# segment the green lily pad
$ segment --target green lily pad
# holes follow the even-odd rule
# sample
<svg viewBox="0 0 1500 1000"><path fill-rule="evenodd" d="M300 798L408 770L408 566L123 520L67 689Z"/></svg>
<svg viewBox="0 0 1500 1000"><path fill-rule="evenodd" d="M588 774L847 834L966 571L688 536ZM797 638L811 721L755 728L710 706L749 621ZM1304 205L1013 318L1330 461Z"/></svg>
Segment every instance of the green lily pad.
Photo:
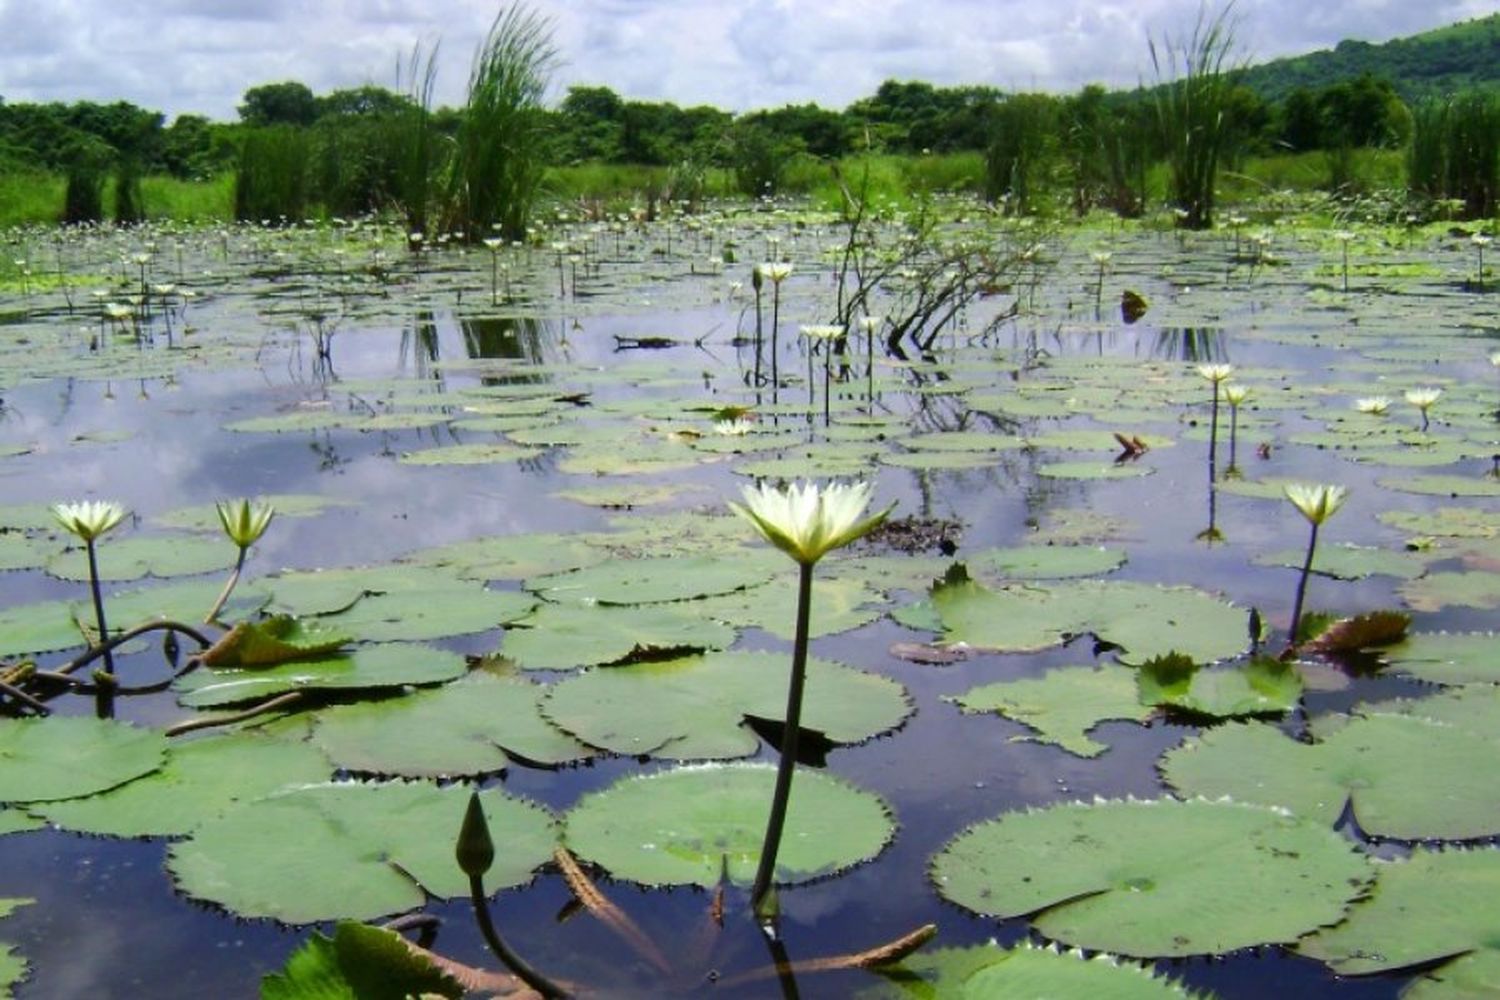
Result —
<svg viewBox="0 0 1500 1000"><path fill-rule="evenodd" d="M609 553L572 535L535 533L531 534L489 536L413 553L406 558L413 562L447 569L461 579L482 582L488 580L520 580L528 577L577 569L607 561Z"/></svg>
<svg viewBox="0 0 1500 1000"><path fill-rule="evenodd" d="M1075 946L1140 957L1217 955L1260 944L1284 943L1339 920L1373 875L1362 855L1332 830L1273 809L1238 803L1164 800L1073 803L1005 815L966 829L933 858L931 873L941 895L977 913L1004 918L1031 914L1040 933Z"/></svg>
<svg viewBox="0 0 1500 1000"><path fill-rule="evenodd" d="M265 581L275 594L273 608L290 614L326 616L321 623L367 641L417 641L490 631L527 613L537 602L528 595L512 591L491 590L475 582L460 580L442 569L411 564L367 568L285 573Z"/></svg>
<svg viewBox="0 0 1500 1000"><path fill-rule="evenodd" d="M888 985L860 996L925 1000L978 1000L985 997L1008 998L1090 997L1114 1000L1191 1000L1194 995L1179 983L1144 966L1103 954L1087 957L1080 951L1036 946L1024 941L1006 950L993 942L960 949L925 950L894 965L880 966L875 970L888 978Z"/></svg>
<svg viewBox="0 0 1500 1000"><path fill-rule="evenodd" d="M211 647L199 656L203 665L222 668L271 666L293 660L312 658L332 652L352 641L351 636L325 627L312 620L299 619L282 615L259 621L243 621L236 624Z"/></svg>
<svg viewBox="0 0 1500 1000"><path fill-rule="evenodd" d="M991 468L997 464L995 454L987 452L954 450L949 451L931 450L916 450L905 452L893 452L879 455L880 464L894 467L917 470L957 470Z"/></svg>
<svg viewBox="0 0 1500 1000"><path fill-rule="evenodd" d="M8 571L43 567L57 552L57 545L46 540L15 532L0 534L0 571Z"/></svg>
<svg viewBox="0 0 1500 1000"><path fill-rule="evenodd" d="M1425 718L1388 714L1354 717L1336 729L1322 728L1325 738L1317 744L1302 744L1263 724L1227 725L1210 730L1164 756L1160 769L1169 785L1185 795L1230 796L1237 800L1285 808L1331 827L1349 801L1361 829L1371 835L1407 840L1434 839L1470 839L1500 833L1500 776L1490 764L1498 745L1494 739Z"/></svg>
<svg viewBox="0 0 1500 1000"><path fill-rule="evenodd" d="M1483 956L1491 970L1500 953L1496 946L1500 938L1500 852L1492 849L1435 851L1417 847L1407 860L1382 864L1371 897L1351 908L1347 921L1302 940L1298 952L1328 963L1338 975L1361 975L1396 971L1464 955ZM1493 979L1482 993L1438 992L1431 984L1428 988L1436 997L1493 994ZM1433 972L1441 979L1446 966Z"/></svg>
<svg viewBox="0 0 1500 1000"><path fill-rule="evenodd" d="M75 612L72 601L55 600L16 605L0 609L0 657L62 650L84 645L84 637L74 616Z"/></svg>
<svg viewBox="0 0 1500 1000"><path fill-rule="evenodd" d="M1494 995L1496 986L1500 981L1500 951L1486 947L1475 950L1443 964L1415 979L1401 995L1403 1000L1483 1000Z"/></svg>
<svg viewBox="0 0 1500 1000"><path fill-rule="evenodd" d="M1500 497L1500 480L1458 475L1421 475L1378 480L1379 486L1401 492L1427 495L1453 497Z"/></svg>
<svg viewBox="0 0 1500 1000"><path fill-rule="evenodd" d="M243 917L264 917L295 924L342 918L365 920L421 907L429 895L441 898L468 896L468 881L454 859L454 845L469 800L469 789L460 785L440 788L425 783L345 783L314 785L241 804L199 825L187 840L171 845L166 865L178 888L189 896L220 905ZM556 837L552 819L545 809L491 789L480 793L494 842L504 845L484 879L487 893L526 882L534 869L551 857Z"/></svg>
<svg viewBox="0 0 1500 1000"><path fill-rule="evenodd" d="M165 577L191 575L229 568L236 562L235 547L226 540L188 536L184 537L133 537L98 545L97 552L100 580L114 582L133 580L146 576ZM49 574L62 579L85 582L90 579L86 550L79 548L60 553L48 561L46 569Z"/></svg>
<svg viewBox="0 0 1500 1000"><path fill-rule="evenodd" d="M702 599L691 603L697 612L741 628L760 628L789 642L794 641L797 594L794 580L774 580L732 593ZM853 630L879 618L887 601L884 596L861 581L847 579L814 578L808 636L816 638Z"/></svg>
<svg viewBox="0 0 1500 1000"><path fill-rule="evenodd" d="M45 822L17 809L10 809L0 808L0 836L16 833L27 832L45 827Z"/></svg>
<svg viewBox="0 0 1500 1000"><path fill-rule="evenodd" d="M1250 645L1244 612L1204 592L1184 587L1169 588L1124 581L1086 581L1046 585L1012 585L991 589L967 578L965 573L953 573L933 589L931 601L945 629L945 641L966 643L975 648L1013 652L1035 651L1059 644L1072 636L1088 633L1122 648L1121 659L1134 663L1176 651L1200 663L1234 657Z"/></svg>
<svg viewBox="0 0 1500 1000"><path fill-rule="evenodd" d="M1105 720L1146 721L1154 711L1138 698L1135 670L1114 664L1096 667L1080 666L1051 669L1041 678L992 683L973 688L963 694L948 698L967 712L994 712L1033 728L1035 742L1054 744L1082 757L1096 757L1109 748L1089 738L1087 733Z"/></svg>
<svg viewBox="0 0 1500 1000"><path fill-rule="evenodd" d="M289 958L282 971L264 976L259 987L261 1000L401 1000L411 996L460 998L465 989L448 973L438 968L430 959L413 950L395 931L342 920L336 927L332 938L316 932Z"/></svg>
<svg viewBox="0 0 1500 1000"><path fill-rule="evenodd" d="M1174 654L1148 660L1139 666L1137 676L1140 701L1146 705L1172 708L1215 719L1265 714L1281 714L1295 707L1302 694L1302 680L1292 664L1268 657L1256 657L1244 664L1201 669L1189 658Z"/></svg>
<svg viewBox="0 0 1500 1000"><path fill-rule="evenodd" d="M1116 463L1097 461L1069 461L1042 464L1037 467L1036 474L1043 477L1076 480L1115 479L1129 479L1143 477L1155 471L1153 467L1136 462Z"/></svg>
<svg viewBox="0 0 1500 1000"><path fill-rule="evenodd" d="M530 578L525 583L525 588L550 600L571 602L592 601L608 604L633 605L669 602L727 593L766 582L786 565L779 555L748 550L736 557L700 555L683 557L663 556L614 561L574 571Z"/></svg>
<svg viewBox="0 0 1500 1000"><path fill-rule="evenodd" d="M1463 572L1436 572L1402 584L1398 591L1403 601L1414 610L1430 612L1449 607L1469 607L1485 609L1500 608L1500 573L1481 571Z"/></svg>
<svg viewBox="0 0 1500 1000"><path fill-rule="evenodd" d="M503 652L524 669L547 669L558 670L630 660L652 653L728 648L737 637L734 628L708 618L701 610L673 605L620 606L582 603L547 604L538 607L533 613L514 622L503 638Z"/></svg>
<svg viewBox="0 0 1500 1000"><path fill-rule="evenodd" d="M24 956L8 945L0 942L0 991L7 997L12 996L11 988L26 979L29 969L29 964ZM34 900L24 898L0 898L0 917L7 916L21 906L31 904Z"/></svg>
<svg viewBox="0 0 1500 1000"><path fill-rule="evenodd" d="M1377 515L1378 520L1408 534L1450 537L1489 538L1500 537L1500 512L1471 508L1445 507L1430 511L1386 511Z"/></svg>
<svg viewBox="0 0 1500 1000"><path fill-rule="evenodd" d="M1012 579L1056 579L1102 575L1119 568L1126 562L1126 553L1100 546L1064 545L1030 545L1021 547L988 549L969 556L967 562L970 568L985 578L993 576Z"/></svg>
<svg viewBox="0 0 1500 1000"><path fill-rule="evenodd" d="M347 770L408 777L447 777L476 776L502 770L514 760L533 765L549 766L582 760L590 756L590 750L545 721L537 710L544 690L525 680L477 671L452 683L398 697L335 707L319 712L312 738L337 766Z"/></svg>
<svg viewBox="0 0 1500 1000"><path fill-rule="evenodd" d="M742 721L747 714L778 720L785 715L790 654L734 652L592 670L554 685L543 704L543 713L555 724L589 744L615 753L687 760L744 757L757 751L761 741ZM840 744L854 744L899 727L914 709L905 691L894 681L829 661L809 659L801 724Z"/></svg>
<svg viewBox="0 0 1500 1000"><path fill-rule="evenodd" d="M401 464L423 466L452 465L475 465L524 460L541 454L536 449L520 447L506 443L478 443L453 445L430 448L419 451L401 453L399 460Z"/></svg>
<svg viewBox="0 0 1500 1000"><path fill-rule="evenodd" d="M751 764L703 764L621 779L604 790L586 795L565 817L564 841L574 853L605 868L615 877L654 886L685 884L713 887L724 876L737 885L747 885L753 880L766 827L776 768ZM890 811L881 799L826 774L802 769L793 780L775 876L777 883L796 883L832 875L875 857L895 833Z"/></svg>
<svg viewBox="0 0 1500 1000"><path fill-rule="evenodd" d="M679 498L685 493L702 489L691 483L662 484L658 483L619 483L596 486L578 487L555 492L553 496L589 506L612 508L626 508L663 504Z"/></svg>
<svg viewBox="0 0 1500 1000"><path fill-rule="evenodd" d="M1426 570L1424 561L1411 553L1347 544L1321 546L1316 550L1311 572L1339 580L1357 580L1373 575L1387 575L1409 580L1419 576ZM1259 565L1278 566L1301 569L1306 556L1305 549L1287 549L1254 555L1252 561Z"/></svg>
<svg viewBox="0 0 1500 1000"><path fill-rule="evenodd" d="M259 700L290 691L334 691L363 690L446 682L462 675L468 670L462 655L420 644L389 643L358 648L346 653L251 670L206 668L184 675L173 684L181 704L194 708L217 707L246 701Z"/></svg>
<svg viewBox="0 0 1500 1000"><path fill-rule="evenodd" d="M151 772L162 766L167 747L164 735L121 722L81 717L47 717L8 721L0 731L0 802L42 802L68 799L104 791Z"/></svg>
<svg viewBox="0 0 1500 1000"><path fill-rule="evenodd" d="M1500 636L1493 632L1449 633L1442 632L1426 633L1408 633L1404 640L1381 649L1380 656L1392 669L1430 683L1449 685L1477 683L1500 683L1500 664L1495 655L1500 645Z"/></svg>
<svg viewBox="0 0 1500 1000"><path fill-rule="evenodd" d="M312 746L241 733L172 744L161 769L104 793L38 807L34 810L61 827L86 833L125 837L184 835L199 823L237 803L261 797L280 789L328 780L332 769L326 757Z"/></svg>

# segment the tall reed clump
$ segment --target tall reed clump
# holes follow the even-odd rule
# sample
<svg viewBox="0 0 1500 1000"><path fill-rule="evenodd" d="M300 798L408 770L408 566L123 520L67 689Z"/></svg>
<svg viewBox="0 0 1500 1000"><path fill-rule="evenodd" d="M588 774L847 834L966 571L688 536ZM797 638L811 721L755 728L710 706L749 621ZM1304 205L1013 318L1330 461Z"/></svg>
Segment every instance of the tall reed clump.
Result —
<svg viewBox="0 0 1500 1000"><path fill-rule="evenodd" d="M1043 167L1052 153L1057 129L1058 107L1055 98L1042 94L1016 94L1003 101L993 113L994 136L986 152L985 196L992 202L1003 202L1008 214L1024 215L1032 212L1035 187L1043 173Z"/></svg>
<svg viewBox="0 0 1500 1000"><path fill-rule="evenodd" d="M305 216L309 200L308 164L310 160L311 143L306 130L284 125L253 129L243 139L236 175L234 207L235 220L252 222L283 220L299 221Z"/></svg>
<svg viewBox="0 0 1500 1000"><path fill-rule="evenodd" d="M546 118L543 101L550 73L558 58L551 39L552 22L524 5L516 4L501 10L479 50L471 74L463 119L457 134L450 196L454 228L462 229L468 241L477 242L495 231L510 240L523 239L546 167Z"/></svg>
<svg viewBox="0 0 1500 1000"><path fill-rule="evenodd" d="M1231 62L1235 49L1231 2L1215 15L1202 8L1192 33L1186 40L1165 38L1159 47L1153 38L1149 51L1158 83L1153 92L1156 121L1168 165L1170 198L1183 228L1200 230L1212 227L1217 176L1220 162L1227 158L1234 131L1227 115L1238 67Z"/></svg>
<svg viewBox="0 0 1500 1000"><path fill-rule="evenodd" d="M1407 156L1409 186L1412 192L1434 200L1453 199L1463 202L1463 217L1471 219L1490 218L1500 206L1500 97L1485 91L1472 91L1441 102L1428 101L1414 110L1412 137Z"/></svg>
<svg viewBox="0 0 1500 1000"><path fill-rule="evenodd" d="M101 222L104 216L103 195L108 151L102 144L92 139L75 142L68 151L65 171L66 181L62 219L64 225L91 224Z"/></svg>
<svg viewBox="0 0 1500 1000"><path fill-rule="evenodd" d="M426 233L435 202L437 181L443 159L442 137L433 123L432 108L438 46L434 45L425 55L419 42L413 48L406 69L406 94L408 106L391 117L387 125L390 149L394 150L394 196L404 219L407 233ZM484 238L485 233L475 233L475 240Z"/></svg>

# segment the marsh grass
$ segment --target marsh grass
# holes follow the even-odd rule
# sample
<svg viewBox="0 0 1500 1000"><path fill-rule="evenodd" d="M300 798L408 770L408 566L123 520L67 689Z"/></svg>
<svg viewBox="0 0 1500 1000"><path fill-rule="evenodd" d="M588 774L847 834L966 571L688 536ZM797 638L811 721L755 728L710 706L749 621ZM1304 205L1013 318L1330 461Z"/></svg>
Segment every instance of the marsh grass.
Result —
<svg viewBox="0 0 1500 1000"><path fill-rule="evenodd" d="M223 222L231 220L234 214L235 179L233 174L225 173L205 180L183 180L163 175L146 176L141 179L142 197L147 217L153 219L165 219L190 222Z"/></svg>
<svg viewBox="0 0 1500 1000"><path fill-rule="evenodd" d="M513 5L501 10L476 56L469 83L463 121L457 133L449 194L451 229L461 229L470 241L478 241L496 231L508 240L523 239L535 206L545 170L546 122L543 103L549 75L557 60L550 21L523 5Z"/></svg>
<svg viewBox="0 0 1500 1000"><path fill-rule="evenodd" d="M310 203L309 164L312 152L311 137L306 131L288 126L274 126L250 130L245 136L241 150L234 192L234 217L239 221L300 220L305 216Z"/></svg>
<svg viewBox="0 0 1500 1000"><path fill-rule="evenodd" d="M1474 219L1492 217L1500 205L1500 97L1488 92L1472 91L1441 102L1428 101L1414 108L1412 136L1407 152L1408 185L1412 193L1437 202L1451 199L1463 202L1463 218Z"/></svg>
<svg viewBox="0 0 1500 1000"><path fill-rule="evenodd" d="M0 171L0 226L18 226L32 224L52 224L60 220L66 187L66 179L59 175L37 170L5 169Z"/></svg>
<svg viewBox="0 0 1500 1000"><path fill-rule="evenodd" d="M1231 4L1212 16L1206 8L1201 9L1191 35L1184 39L1164 38L1159 46L1154 38L1150 41L1150 57L1158 81L1153 93L1156 122L1170 173L1170 200L1181 213L1181 227L1198 230L1212 228L1215 203L1215 190L1220 166L1231 154L1232 127L1227 114L1236 80L1234 27Z"/></svg>

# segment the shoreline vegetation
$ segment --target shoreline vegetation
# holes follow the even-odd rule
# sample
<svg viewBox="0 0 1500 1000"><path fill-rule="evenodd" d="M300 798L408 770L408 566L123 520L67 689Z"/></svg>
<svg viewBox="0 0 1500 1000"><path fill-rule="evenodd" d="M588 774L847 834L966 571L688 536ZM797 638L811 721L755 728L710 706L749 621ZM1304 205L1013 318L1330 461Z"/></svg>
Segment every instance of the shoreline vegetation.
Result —
<svg viewBox="0 0 1500 1000"><path fill-rule="evenodd" d="M1485 40L1500 41L1500 13L1378 46L1347 41L1329 52L1250 67L1241 58L1230 9L1203 12L1190 32L1152 37L1149 64L1155 73L1131 91L1089 85L1072 94L1014 93L983 85L945 86L892 80L838 112L811 103L743 113L628 99L605 86L573 85L555 105L544 101L555 60L550 22L522 4L504 7L474 61L466 104L457 108L432 106L437 52L414 47L396 90L369 84L318 95L294 79L248 87L233 124L185 113L174 118L124 102L0 103L0 227L146 222L290 224L378 216L399 219L425 239L525 239L528 219L542 210L612 220L694 212L707 200L791 196L833 211L846 211L854 188L875 204L903 209L937 193L976 195L1005 215L1084 218L1099 210L1128 218L1176 211L1177 228L1211 228L1217 205L1251 206L1266 198L1316 194L1358 207L1365 222L1379 200L1381 221L1492 218L1500 182L1500 92L1482 67L1454 76ZM519 171L488 192L490 174L506 164Z"/></svg>

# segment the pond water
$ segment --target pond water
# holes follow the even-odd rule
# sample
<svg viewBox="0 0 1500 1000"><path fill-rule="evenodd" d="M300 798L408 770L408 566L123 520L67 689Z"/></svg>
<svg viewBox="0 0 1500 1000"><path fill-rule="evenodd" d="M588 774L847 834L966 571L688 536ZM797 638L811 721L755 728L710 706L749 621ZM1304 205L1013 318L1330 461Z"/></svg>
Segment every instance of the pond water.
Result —
<svg viewBox="0 0 1500 1000"><path fill-rule="evenodd" d="M1410 612L1413 632L1490 630L1500 596L1492 455L1500 450L1496 298L1469 288L1466 240L1439 232L1362 239L1351 290L1344 292L1327 234L1280 229L1269 258L1248 259L1227 236L1098 230L1052 233L1005 287L975 298L922 350L813 353L799 326L828 321L836 303L837 223L794 213L745 211L682 224L559 224L548 248L403 253L396 233L376 227L12 236L34 272L75 276L5 294L0 329L0 526L39 552L0 576L6 630L34 605L87 601L87 582L66 569L63 538L42 529L34 505L85 497L120 500L133 513L99 548L153 537L188 546L167 515L235 496L323 497L329 506L284 511L249 555L237 615L274 596L285 571L372 566L482 538L558 533L489 588L526 597L568 541L646 526L610 563L714 554L745 563L765 556L746 524L711 522L754 476L858 475L920 531L898 546L894 532L829 556L817 573L841 583L847 618L813 639L812 654L901 684L911 713L875 738L832 748L825 770L885 800L897 827L873 861L781 891L780 957L749 918L745 886L731 887L722 928L709 921L710 891L691 887L645 889L598 871L601 887L674 961L667 978L583 912L552 865L491 902L505 935L538 966L607 994L841 995L879 988L880 977L860 971L735 980L781 957L803 960L872 948L930 922L940 929L929 949L1044 939L1024 916L1000 921L943 900L930 879L931 860L966 827L1017 809L1171 794L1158 769L1164 754L1210 727L1200 715L1146 713L1089 730L1108 751L1089 758L1041 741L1023 723L953 703L976 686L1113 661L1106 632L1149 624L1116 622L1036 652L974 652L954 663L932 664L926 568L964 561L984 588L1073 588L1079 578L1192 588L1263 617L1280 651L1309 524L1281 497L1280 480L1347 485L1349 502L1320 529L1320 550L1370 546L1396 560L1368 574L1313 575L1307 606L1347 615L1389 608ZM172 839L97 837L62 825L5 835L0 896L35 899L0 922L0 938L31 964L17 997L247 995L305 939L308 929L249 918L176 889L166 869ZM1412 973L1340 978L1321 962L1269 945L1214 958L1159 959L1159 971L1217 996L1395 997ZM1377 651L1330 661L1308 656L1294 709L1263 718L1305 741L1319 719L1368 703L1440 690L1384 663ZM646 752L541 768L513 760L483 781L561 814L622 778L680 767ZM763 291L763 326L779 301L778 385L756 377L756 309L747 262L775 255L794 264L789 278ZM1080 573L1005 571L990 550L1034 545L1121 553L1122 561ZM429 901L439 953L475 965L493 965L463 901ZM1210 460L1211 386L1196 367L1225 362L1253 395L1238 411L1232 463L1226 404ZM157 729L203 713L167 693L118 699L117 718ZM508 648L496 624L432 629L426 644L475 658ZM378 639L403 638L452 595L442 590L385 612ZM732 648L788 655L787 623L759 628L741 607ZM141 684L169 674L154 637L117 658L121 678ZM1361 836L1345 822L1338 829L1374 857L1405 858L1415 838ZM1478 525L1461 533L1397 518L1461 507ZM2 640L4 658L57 666L79 651L35 648ZM716 431L713 410L742 406L756 422L743 439ZM1404 389L1442 387L1425 433ZM1146 318L1127 325L1116 304L1125 287L1150 300ZM209 572L190 573L206 610L234 553ZM180 583L123 571L110 593ZM126 319L103 319L103 302L123 300L154 286ZM1116 463L1115 431L1151 445L1140 457ZM93 698L60 696L58 714L92 715ZM790 593L794 570L784 559L761 578ZM560 685L577 670L528 669L529 681ZM1389 396L1386 416L1356 413L1356 399ZM915 575L861 557L924 559ZM996 246L1026 247L1038 236L1007 229ZM315 697L305 717L360 694ZM372 778L332 760L325 778ZM869 311L899 307L897 292L879 291ZM1451 496L1432 475L1475 484ZM297 739L294 719L276 721L282 739ZM1111 251L1102 279L1090 251Z"/></svg>

